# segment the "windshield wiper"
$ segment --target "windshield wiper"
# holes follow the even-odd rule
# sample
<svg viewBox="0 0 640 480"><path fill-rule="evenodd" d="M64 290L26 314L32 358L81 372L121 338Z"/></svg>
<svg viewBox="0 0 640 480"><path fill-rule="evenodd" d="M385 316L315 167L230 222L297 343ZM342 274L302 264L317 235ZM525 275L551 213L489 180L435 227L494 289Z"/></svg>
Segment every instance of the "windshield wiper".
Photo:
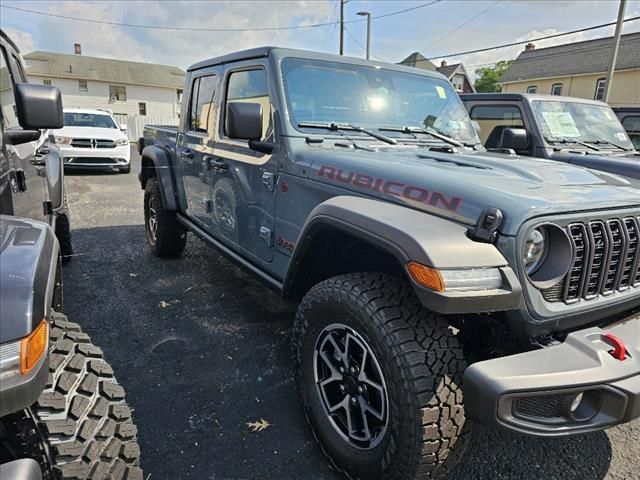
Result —
<svg viewBox="0 0 640 480"><path fill-rule="evenodd" d="M597 139L595 140L589 140L585 141L588 143L592 143L597 145L600 144L606 144L611 145L620 149L624 151L629 151L628 149L616 143L611 142L607 140Z"/></svg>
<svg viewBox="0 0 640 480"><path fill-rule="evenodd" d="M302 122L298 123L298 128L324 128L333 131L345 130L348 131L355 131L363 133L389 144L394 145L398 144L397 140L361 127L349 124L340 124L333 122Z"/></svg>
<svg viewBox="0 0 640 480"><path fill-rule="evenodd" d="M406 133L408 134L421 133L427 134L442 141L454 146L461 147L466 145L454 139L436 131L430 128L412 127L405 126L403 127L380 127L379 130L382 131L392 131Z"/></svg>
<svg viewBox="0 0 640 480"><path fill-rule="evenodd" d="M600 151L601 150L597 147L589 143L573 139L569 139L565 138L560 139L546 138L550 143L574 144L578 144L586 147L596 151Z"/></svg>

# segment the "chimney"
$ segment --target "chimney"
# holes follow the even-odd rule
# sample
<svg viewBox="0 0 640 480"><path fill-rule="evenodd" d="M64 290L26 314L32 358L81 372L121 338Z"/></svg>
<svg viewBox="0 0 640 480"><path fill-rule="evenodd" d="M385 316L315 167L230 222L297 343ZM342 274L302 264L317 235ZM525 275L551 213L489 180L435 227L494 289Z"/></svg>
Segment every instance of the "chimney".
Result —
<svg viewBox="0 0 640 480"><path fill-rule="evenodd" d="M81 44L77 43L75 43L74 46L74 53L77 55L81 55Z"/></svg>
<svg viewBox="0 0 640 480"><path fill-rule="evenodd" d="M535 50L535 44L531 43L526 44L525 47L525 51L531 51Z"/></svg>
<svg viewBox="0 0 640 480"><path fill-rule="evenodd" d="M441 68L447 66L447 64L446 60L443 59L441 62Z"/></svg>

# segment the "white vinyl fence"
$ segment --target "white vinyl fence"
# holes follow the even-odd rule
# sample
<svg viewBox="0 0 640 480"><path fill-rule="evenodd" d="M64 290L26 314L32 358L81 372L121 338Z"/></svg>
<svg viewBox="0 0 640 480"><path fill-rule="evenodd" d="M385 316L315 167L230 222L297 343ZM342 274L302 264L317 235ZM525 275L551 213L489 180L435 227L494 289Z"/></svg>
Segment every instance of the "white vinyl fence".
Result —
<svg viewBox="0 0 640 480"><path fill-rule="evenodd" d="M153 125L157 125L178 126L179 120L177 117L139 116L141 115L134 116L123 114L114 114L114 118L119 125L126 124L127 126L127 134L130 141L135 142L143 135L144 126L148 124Z"/></svg>

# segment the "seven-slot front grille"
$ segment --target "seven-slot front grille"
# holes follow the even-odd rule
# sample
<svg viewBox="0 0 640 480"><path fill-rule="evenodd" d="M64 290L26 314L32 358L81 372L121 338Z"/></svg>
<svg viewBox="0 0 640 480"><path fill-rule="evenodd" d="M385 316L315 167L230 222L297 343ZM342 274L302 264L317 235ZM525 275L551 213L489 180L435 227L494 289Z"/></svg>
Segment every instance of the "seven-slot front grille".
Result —
<svg viewBox="0 0 640 480"><path fill-rule="evenodd" d="M610 295L616 291L623 291L640 286L640 217L625 217L620 219L614 218L602 221L598 220L582 223L573 223L567 226L566 230L573 245L573 252L572 266L563 280L556 285L542 292L545 299L549 302L563 302L568 304L584 300L591 300L600 296Z"/></svg>
<svg viewBox="0 0 640 480"><path fill-rule="evenodd" d="M115 148L115 141L108 139L81 138L73 138L71 142L71 146L78 148Z"/></svg>

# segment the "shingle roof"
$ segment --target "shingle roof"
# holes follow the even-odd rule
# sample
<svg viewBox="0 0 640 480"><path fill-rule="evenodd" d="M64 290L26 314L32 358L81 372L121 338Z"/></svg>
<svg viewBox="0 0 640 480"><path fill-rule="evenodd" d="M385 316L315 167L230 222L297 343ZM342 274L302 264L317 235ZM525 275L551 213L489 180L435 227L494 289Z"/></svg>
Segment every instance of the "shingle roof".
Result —
<svg viewBox="0 0 640 480"><path fill-rule="evenodd" d="M399 63L403 65L423 69L423 70L436 71L436 66L425 57L418 52L414 52Z"/></svg>
<svg viewBox="0 0 640 480"><path fill-rule="evenodd" d="M448 65L437 67L437 71L442 74L449 79L451 79L451 76L457 71L461 64L460 63L456 64Z"/></svg>
<svg viewBox="0 0 640 480"><path fill-rule="evenodd" d="M499 82L509 82L532 79L575 75L579 74L598 73L607 71L613 44L613 37L604 38L549 47L522 52L503 76ZM622 35L616 65L616 70L640 68L640 32Z"/></svg>
<svg viewBox="0 0 640 480"><path fill-rule="evenodd" d="M162 86L178 88L183 86L185 76L185 72L178 67L93 57L78 55L64 54L40 51L36 51L23 56L27 64L27 74L103 81L126 84Z"/></svg>

